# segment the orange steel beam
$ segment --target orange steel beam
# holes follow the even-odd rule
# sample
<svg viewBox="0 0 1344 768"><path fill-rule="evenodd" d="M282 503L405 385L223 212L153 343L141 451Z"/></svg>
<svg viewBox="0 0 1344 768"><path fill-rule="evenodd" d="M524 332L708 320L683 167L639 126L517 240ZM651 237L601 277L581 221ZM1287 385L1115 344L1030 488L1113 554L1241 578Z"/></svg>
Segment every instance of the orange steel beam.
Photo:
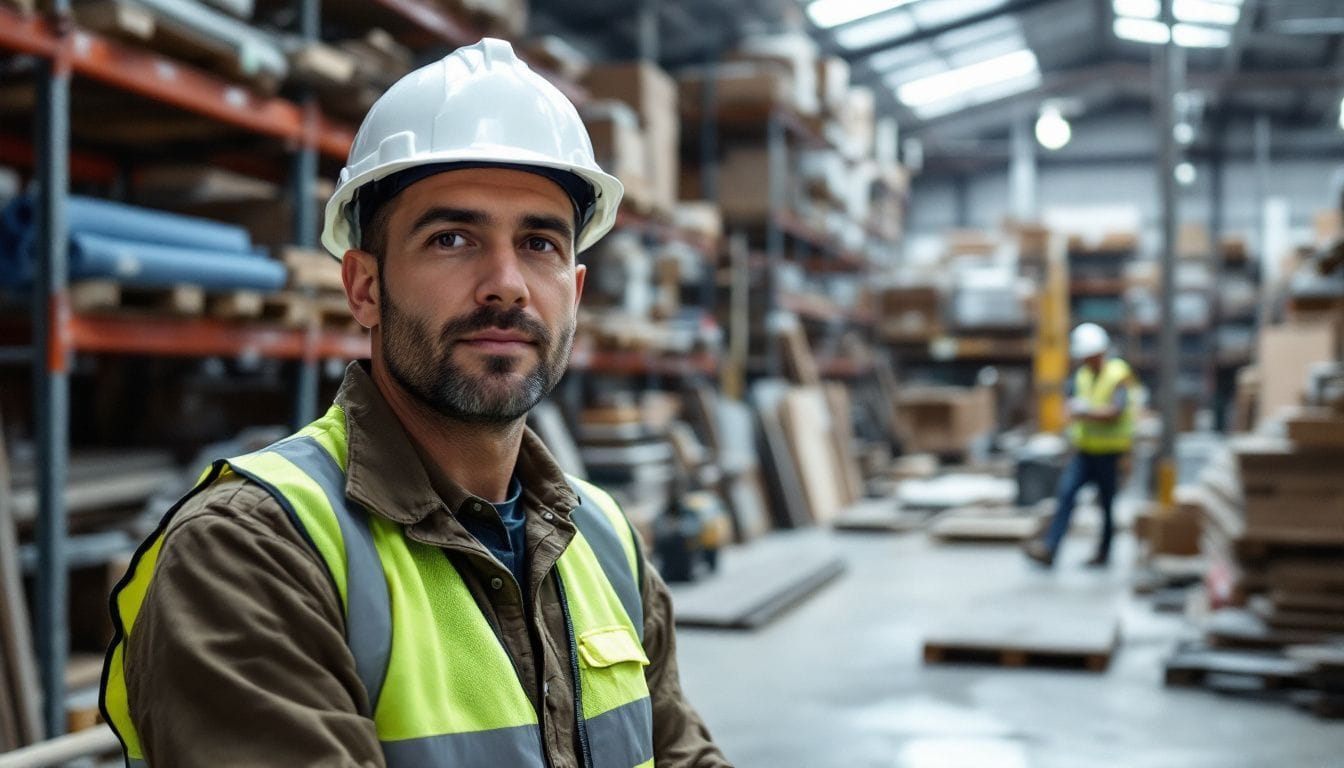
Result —
<svg viewBox="0 0 1344 768"><path fill-rule="evenodd" d="M109 184L115 181L118 171L116 163L104 157L84 152L77 152L72 150L69 159L70 173L72 178L79 181ZM35 149L29 139L11 134L0 133L0 164L31 170L35 167Z"/></svg>
<svg viewBox="0 0 1344 768"><path fill-rule="evenodd" d="M309 342L315 357L353 359L368 358L371 343L366 335L326 331L319 332L310 337L304 330L261 325L233 324L205 318L174 318L147 316L96 316L73 314L66 321L72 350L88 352L169 356L254 356L285 359L304 359Z"/></svg>

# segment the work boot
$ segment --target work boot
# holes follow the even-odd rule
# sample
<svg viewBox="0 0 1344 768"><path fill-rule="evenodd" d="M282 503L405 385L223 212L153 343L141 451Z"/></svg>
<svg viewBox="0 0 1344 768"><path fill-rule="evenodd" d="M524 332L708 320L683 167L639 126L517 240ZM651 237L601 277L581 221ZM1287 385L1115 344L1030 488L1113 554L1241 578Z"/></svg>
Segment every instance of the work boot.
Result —
<svg viewBox="0 0 1344 768"><path fill-rule="evenodd" d="M1023 546L1024 552L1028 558L1047 568L1052 568L1054 556L1044 543L1038 540L1032 540Z"/></svg>
<svg viewBox="0 0 1344 768"><path fill-rule="evenodd" d="M1103 555L1098 555L1085 563L1085 567L1092 568L1104 568L1108 567L1108 557Z"/></svg>

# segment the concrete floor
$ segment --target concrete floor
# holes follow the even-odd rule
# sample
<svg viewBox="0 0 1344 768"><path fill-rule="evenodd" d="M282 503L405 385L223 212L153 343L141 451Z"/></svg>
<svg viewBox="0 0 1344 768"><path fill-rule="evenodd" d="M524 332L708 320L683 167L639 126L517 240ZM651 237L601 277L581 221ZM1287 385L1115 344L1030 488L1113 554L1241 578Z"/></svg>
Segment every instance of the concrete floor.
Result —
<svg viewBox="0 0 1344 768"><path fill-rule="evenodd" d="M1118 540L1115 566L1108 572L1087 571L1078 565L1090 555L1090 539L1082 535L1069 539L1054 572L1035 570L1013 546L935 545L922 533L903 534L839 534L849 571L799 607L757 632L680 630L679 653L684 687L728 757L743 768L1344 768L1344 724L1318 720L1285 704L1239 700L1199 690L1166 689L1162 684L1162 660L1180 637L1195 634L1180 617L1155 614L1127 590L1133 546L1127 536ZM1122 606L1122 644L1107 673L922 664L923 633L965 605L1008 588L1046 589L1063 584L1115 596Z"/></svg>

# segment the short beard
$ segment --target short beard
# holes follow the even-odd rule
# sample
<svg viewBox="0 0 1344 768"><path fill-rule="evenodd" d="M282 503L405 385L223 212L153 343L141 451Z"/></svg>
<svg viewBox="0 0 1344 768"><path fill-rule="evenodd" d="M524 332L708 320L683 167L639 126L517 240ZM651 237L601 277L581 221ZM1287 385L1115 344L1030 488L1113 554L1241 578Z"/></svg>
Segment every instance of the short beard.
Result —
<svg viewBox="0 0 1344 768"><path fill-rule="evenodd" d="M446 322L436 340L427 323L401 311L380 284L380 316L383 356L390 374L397 383L430 410L453 421L467 424L505 426L523 417L553 389L567 368L575 329L574 319L570 319L556 336L519 306L506 310L488 304L469 314ZM506 355L485 357L484 375L472 375L452 361L453 345L461 336L490 328L519 330L531 336L540 357L535 367L515 385L506 380L522 362Z"/></svg>

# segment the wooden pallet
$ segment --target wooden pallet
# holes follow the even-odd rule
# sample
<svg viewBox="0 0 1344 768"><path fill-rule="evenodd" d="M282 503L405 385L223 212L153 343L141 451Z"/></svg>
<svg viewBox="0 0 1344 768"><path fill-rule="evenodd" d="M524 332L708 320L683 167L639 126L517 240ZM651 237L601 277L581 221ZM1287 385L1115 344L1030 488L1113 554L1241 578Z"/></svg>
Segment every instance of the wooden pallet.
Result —
<svg viewBox="0 0 1344 768"><path fill-rule="evenodd" d="M143 312L193 316L203 315L206 307L206 293L201 286L183 284L165 287L146 287L125 285L111 280L91 280L72 284L69 293L70 306L76 313L100 313Z"/></svg>
<svg viewBox="0 0 1344 768"><path fill-rule="evenodd" d="M961 644L943 641L926 641L923 650L925 663L932 664L968 663L1015 668L1034 667L1081 669L1094 672L1103 672L1108 668L1112 654L1111 648L1104 651L1087 650L1012 648L995 648L973 644Z"/></svg>
<svg viewBox="0 0 1344 768"><path fill-rule="evenodd" d="M1107 669L1118 642L1119 632L1118 604L1119 593L1107 587L1062 583L1018 584L959 607L957 612L931 627L923 642L925 662L932 664L970 662L1009 667L1033 666L1074 668L1097 672Z"/></svg>
<svg viewBox="0 0 1344 768"><path fill-rule="evenodd" d="M1164 682L1169 687L1204 687L1227 692L1249 692L1308 687L1312 669L1310 664L1275 653L1214 648L1194 644L1178 649L1165 663Z"/></svg>

